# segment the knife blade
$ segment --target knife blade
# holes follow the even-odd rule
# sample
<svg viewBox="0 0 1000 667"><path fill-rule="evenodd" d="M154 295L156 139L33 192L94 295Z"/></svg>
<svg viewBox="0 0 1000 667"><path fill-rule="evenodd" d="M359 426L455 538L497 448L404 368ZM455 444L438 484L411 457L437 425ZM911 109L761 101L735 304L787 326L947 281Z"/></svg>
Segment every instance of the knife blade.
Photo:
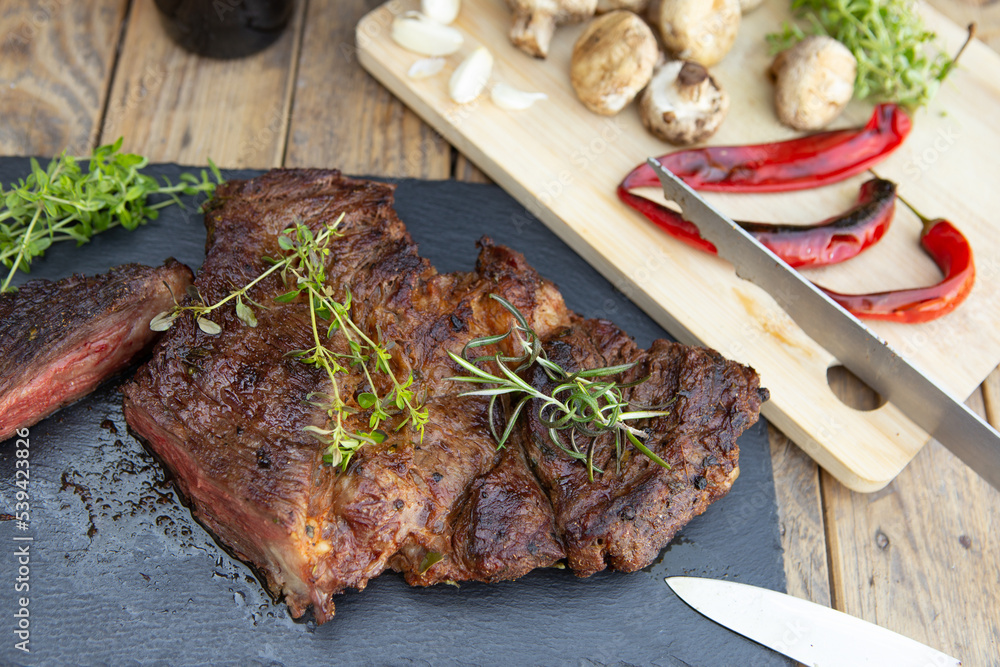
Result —
<svg viewBox="0 0 1000 667"><path fill-rule="evenodd" d="M695 225L703 237L715 245L720 256L733 264L738 276L765 289L806 333L912 421L938 440L993 486L1000 489L1000 434L970 409L901 356L889 344L744 230L705 201L686 184L654 159L649 157L648 163L657 174L667 198L681 207L684 218Z"/></svg>
<svg viewBox="0 0 1000 667"><path fill-rule="evenodd" d="M767 589L740 583L699 577L675 576L664 580L681 600L706 617L758 643L807 665L818 667L850 667L900 665L915 667L939 667L962 665L960 660L897 633L839 611L805 600Z"/></svg>

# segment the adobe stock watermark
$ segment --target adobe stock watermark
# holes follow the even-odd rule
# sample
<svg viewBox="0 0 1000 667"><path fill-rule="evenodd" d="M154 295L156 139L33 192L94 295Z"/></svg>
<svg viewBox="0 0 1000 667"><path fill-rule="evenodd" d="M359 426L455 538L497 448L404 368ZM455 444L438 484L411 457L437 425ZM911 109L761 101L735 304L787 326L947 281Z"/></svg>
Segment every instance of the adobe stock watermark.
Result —
<svg viewBox="0 0 1000 667"><path fill-rule="evenodd" d="M12 556L16 564L15 578L11 585L15 595L15 606L13 617L14 648L26 653L30 653L30 600L31 548L35 537L25 534L30 530L31 507L30 468L30 433L26 427L16 431L15 451L14 502L14 523L16 530L13 540Z"/></svg>
<svg viewBox="0 0 1000 667"><path fill-rule="evenodd" d="M953 124L946 127L939 128L935 137L931 144L917 155L908 160L904 167L904 172L907 178L912 181L919 181L926 172L949 150L957 143L961 136Z"/></svg>
<svg viewBox="0 0 1000 667"><path fill-rule="evenodd" d="M393 19L404 11L404 3L400 0L392 0L383 6L389 13L378 13L373 20L366 21L361 25L355 36L357 44L347 41L341 41L337 47L340 54L348 64L353 63L357 56L357 49L366 47L381 35L383 31L391 26Z"/></svg>
<svg viewBox="0 0 1000 667"><path fill-rule="evenodd" d="M25 47L38 36L42 29L54 19L55 15L70 5L70 0L51 0L36 3L29 16L19 22L15 28L6 35L8 45L16 47Z"/></svg>

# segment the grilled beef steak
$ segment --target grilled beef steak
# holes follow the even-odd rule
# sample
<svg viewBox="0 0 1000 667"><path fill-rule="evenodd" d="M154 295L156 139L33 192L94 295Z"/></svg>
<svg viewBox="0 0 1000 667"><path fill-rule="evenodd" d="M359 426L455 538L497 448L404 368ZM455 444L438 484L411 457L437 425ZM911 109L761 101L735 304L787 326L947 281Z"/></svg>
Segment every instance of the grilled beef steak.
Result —
<svg viewBox="0 0 1000 667"><path fill-rule="evenodd" d="M195 284L209 304L256 277L268 266L260 258L280 256L278 235L299 220L315 230L345 215L326 262L329 283L339 300L352 293L352 319L371 335L395 342L393 364L401 376L410 370L431 417L422 440L410 428L388 429L384 443L362 447L345 472L321 462L324 446L302 428L325 425L326 414L305 400L311 392L329 392L325 373L287 354L312 346L308 303L272 301L288 289L276 273L257 284L250 295L269 309L257 311L258 326L246 327L228 307L212 313L223 331L208 336L188 318L178 320L125 390L125 419L172 470L196 517L240 557L254 564L298 617L311 605L319 623L334 615L333 594L364 585L388 567L402 572L411 584L427 585L445 581L510 579L565 558L580 576L610 567L631 572L648 564L683 524L727 492L738 473L737 435L756 421L761 400L767 399L755 372L709 351L661 341L643 351L609 321L583 319L568 310L554 285L537 275L520 254L482 239L475 271L440 275L417 252L416 246L392 208L393 186L343 177L336 171L276 170L254 179L222 185L206 218L209 234L207 258ZM649 376L649 381L623 391L637 405L671 404L669 416L636 422L651 433L646 444L672 466L666 471L628 446L620 470L603 445L598 462L606 472L589 483L586 469L547 442L536 419L522 419L505 448L498 450L489 430L486 399L457 396L470 386L447 379L463 372L447 357L473 338L507 331L512 318L489 294L498 294L517 307L540 337L549 357L571 370L636 360L624 381ZM368 390L357 368L338 376L342 396ZM351 428L364 429L368 416L361 410ZM334 335L327 345L343 350L342 336ZM532 380L540 387L549 379L538 373Z"/></svg>
<svg viewBox="0 0 1000 667"><path fill-rule="evenodd" d="M174 305L167 283L177 295L183 294L193 277L189 268L171 259L163 267L154 268L133 264L116 267L106 274L90 277L75 275L57 282L30 281L16 291L0 295L0 440L6 439L18 429L32 425L64 406L88 394L104 380L124 368L140 353L149 348L159 334L148 329L151 318Z"/></svg>

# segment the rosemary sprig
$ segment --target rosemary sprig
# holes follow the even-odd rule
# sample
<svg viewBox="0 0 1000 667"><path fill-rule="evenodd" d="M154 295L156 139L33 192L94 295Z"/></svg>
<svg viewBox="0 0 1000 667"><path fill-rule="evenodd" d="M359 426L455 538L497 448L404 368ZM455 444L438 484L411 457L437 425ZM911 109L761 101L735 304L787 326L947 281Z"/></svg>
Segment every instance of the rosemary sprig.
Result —
<svg viewBox="0 0 1000 667"><path fill-rule="evenodd" d="M794 14L805 22L805 27L786 22L780 32L768 35L767 39L775 53L790 47L809 34L827 35L843 43L854 55L858 63L854 94L858 99L872 98L876 101L893 101L907 108L915 109L928 103L949 73L954 69L958 56L952 59L936 48L936 34L927 29L911 0L792 0L791 7Z"/></svg>
<svg viewBox="0 0 1000 667"><path fill-rule="evenodd" d="M145 157L120 152L122 141L120 137L115 143L98 147L90 157L87 172L82 169L77 158L63 154L52 160L44 170L35 159L31 160L31 174L6 188L0 183L0 261L9 270L0 287L0 293L7 292L17 271L28 272L33 258L42 256L52 243L73 240L79 245L87 242L96 234L118 226L133 230L148 220L156 218L160 209L173 204L183 205L177 195L212 194L215 186L204 169L200 176L184 173L176 185L164 178L163 183L141 171L149 163ZM147 200L152 195L162 195L167 198L152 204ZM216 181L221 182L221 174L209 160Z"/></svg>
<svg viewBox="0 0 1000 667"><path fill-rule="evenodd" d="M252 280L213 304L207 304L196 289L193 294L195 302L186 306L175 303L173 308L156 316L149 326L155 330L166 330L185 312L191 312L202 331L211 335L219 334L222 328L207 315L235 299L236 316L247 326L258 326L252 306L267 308L249 297L249 290L268 276L279 272L285 284L293 286L291 290L274 298L275 302L286 303L304 297L308 303L313 347L289 353L304 363L318 367L325 371L331 386L331 393L312 392L305 399L327 412L329 423L327 427L308 426L304 429L326 445L324 462L345 469L354 453L364 445L381 443L387 435L379 428L394 415L404 414L396 430L408 425L422 437L429 417L428 411L420 405L412 388L412 372L401 382L391 366L393 343L383 345L373 339L350 318L352 299L349 290L343 303L336 300L332 288L326 284L326 261L330 253L329 242L340 233L336 230L343 219L343 213L335 222L327 225L317 234L301 223L283 231L277 240L284 255L281 259L266 258L272 265ZM360 368L370 389L358 395L352 405L341 393L337 376L353 367ZM363 410L370 410L368 430L351 430L346 423L349 418ZM338 353L328 348L324 342L339 333L346 340L349 353ZM382 373L391 380L392 388L380 397L373 373Z"/></svg>
<svg viewBox="0 0 1000 667"><path fill-rule="evenodd" d="M657 464L669 469L669 465L648 448L642 441L648 434L626 422L667 415L666 406L637 410L628 410L629 404L623 397L622 390L643 383L647 378L620 384L610 378L634 368L636 362L570 373L547 358L538 337L521 313L510 303L495 293L489 295L513 315L514 321L507 333L474 339L467 344L459 356L449 351L449 357L471 375L448 378L454 381L490 385L486 388L464 392L461 396L490 396L488 413L491 432L499 448L505 445L521 412L531 400L539 400L538 419L547 430L550 441L569 456L585 463L590 481L594 479L594 471L604 474L594 463L595 446L600 436L609 432L614 436L616 465L620 465L625 440ZM544 393L527 382L518 374L538 364L556 385L549 393ZM521 355L507 357L500 352L468 359L467 354L470 349L498 344L507 339L511 339ZM508 417L502 434L497 432L493 421L498 399L501 395L519 399ZM502 375L496 375L478 365L488 361L495 362ZM590 440L584 445L577 439Z"/></svg>

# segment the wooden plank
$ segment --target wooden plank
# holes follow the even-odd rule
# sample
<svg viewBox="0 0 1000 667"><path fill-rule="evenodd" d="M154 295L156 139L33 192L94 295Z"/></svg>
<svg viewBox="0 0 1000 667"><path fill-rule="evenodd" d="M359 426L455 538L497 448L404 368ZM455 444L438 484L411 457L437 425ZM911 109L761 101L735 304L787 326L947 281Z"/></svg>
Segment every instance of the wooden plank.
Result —
<svg viewBox="0 0 1000 667"><path fill-rule="evenodd" d="M491 179L477 167L467 158L456 151L457 155L454 161L453 173L452 177L458 180L471 182L492 183Z"/></svg>
<svg viewBox="0 0 1000 667"><path fill-rule="evenodd" d="M450 146L442 137L422 121L358 66L354 46L354 31L357 21L378 3L364 0L350 0L336 3L310 2L303 40L302 56L295 84L293 109L285 165L301 167L337 167L347 173L402 177L406 176L444 179L450 176ZM386 30L388 26L372 26L376 33Z"/></svg>
<svg viewBox="0 0 1000 667"><path fill-rule="evenodd" d="M995 664L1000 651L1000 556L1000 494L937 442L933 440L888 487L872 495L855 494L824 472L822 479L835 606L843 611L872 621L962 659L966 665ZM982 412L982 404L978 395L969 403Z"/></svg>
<svg viewBox="0 0 1000 667"><path fill-rule="evenodd" d="M988 420L995 426L1000 426L1000 367L989 376L982 386L983 397L984 401L984 407Z"/></svg>
<svg viewBox="0 0 1000 667"><path fill-rule="evenodd" d="M161 27L157 10L152 2L142 1L135 4L123 44L102 133L103 141L125 136L124 147L147 156L153 161L174 161L202 166L210 156L221 167L270 167L280 165L285 145L292 82L295 70L305 3L300 1L293 19L281 37L268 48L250 57L234 60L213 60L190 54L172 42Z"/></svg>
<svg viewBox="0 0 1000 667"><path fill-rule="evenodd" d="M818 465L812 459L775 428L771 426L769 433L779 518L779 527L784 554L784 567L787 580L787 593L829 606L831 602L831 596L824 523L822 511Z"/></svg>
<svg viewBox="0 0 1000 667"><path fill-rule="evenodd" d="M457 24L469 37L463 51L450 60L450 68L474 45L487 44L496 58L495 78L550 94L548 101L518 115L502 111L485 100L460 108L448 99L444 82L449 68L439 77L415 82L404 75L416 56L397 47L385 33L393 14L413 5L398 1L368 16L359 27L362 63L404 100L675 335L686 342L700 341L757 367L775 397L764 409L774 423L852 488L870 490L881 487L907 463L928 437L889 405L862 413L832 400L825 376L834 359L800 331L765 293L737 279L724 262L692 252L624 209L612 194L618 179L644 156L668 150L642 130L634 108L610 119L589 114L576 100L564 72L578 27L558 31L549 60L534 62L509 46L504 27L509 18L503 6L483 0L467 0ZM1000 281L989 280L990 268L1000 266L1000 242L993 209L1000 204L1000 193L977 187L977 165L990 163L990 151L1000 151L1000 135L988 127L989 110L1000 103L1000 58L979 43L966 52L965 68L957 73L932 107L918 116L915 131L902 149L879 169L902 182L902 190L926 210L954 212L976 248L982 275L966 306L946 319L920 327L885 324L876 327L891 343L956 394L969 395L1000 360L1000 331L983 320L1000 308ZM773 117L765 78L747 77L746 72L764 72L768 59L762 36L784 17L780 3L769 3L748 17L735 50L715 72L732 94L734 110L714 142L743 143L791 136ZM851 292L938 280L935 266L918 250L916 219L902 212L884 241L851 263L812 274L833 288ZM714 197L721 207L752 219L816 220L848 204L861 177L841 185L792 195ZM963 32L932 12L927 15L950 49ZM863 105L855 105L843 123L857 123L871 112ZM608 232L607 220L615 220L614 234Z"/></svg>
<svg viewBox="0 0 1000 667"><path fill-rule="evenodd" d="M89 2L8 0L0 8L0 155L54 155L66 150L75 154L86 154L95 144L115 57L116 47L129 0L94 0Z"/></svg>

